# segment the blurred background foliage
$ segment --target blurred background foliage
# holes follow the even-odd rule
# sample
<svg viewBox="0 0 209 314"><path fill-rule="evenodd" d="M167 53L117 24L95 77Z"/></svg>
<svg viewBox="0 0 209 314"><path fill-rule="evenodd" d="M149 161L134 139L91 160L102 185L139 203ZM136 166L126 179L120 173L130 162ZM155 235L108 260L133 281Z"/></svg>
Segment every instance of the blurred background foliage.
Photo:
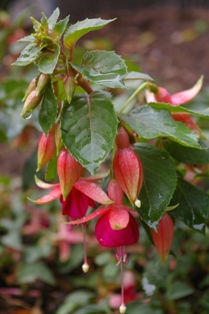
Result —
<svg viewBox="0 0 209 314"><path fill-rule="evenodd" d="M22 43L17 43L18 39L26 35L31 30L26 18L33 13L30 8L16 14L14 19L7 11L0 11L0 41L1 45L0 56L0 200L0 309L3 314L99 314L118 313L120 286L120 278L119 269L116 265L113 253L98 246L93 233L94 223L89 223L87 240L90 271L84 275L81 270L83 259L82 233L79 228L70 229L61 223L59 201L46 206L36 206L27 199L27 195L40 195L34 184L34 177L36 166L36 150L40 131L35 113L28 121L20 118L24 91L30 81L36 74L34 67L17 68L11 65L17 57L22 48ZM209 314L209 259L208 228L205 236L189 229L181 223L176 222L175 240L172 249L172 253L166 266L162 265L142 226L140 226L140 243L129 248L129 263L126 268L126 285L125 290L127 306L127 313L156 314ZM145 30L133 38L130 28L128 42L130 47L125 46L126 37L120 46L114 29L108 29L106 34L101 32L98 37L84 39L81 46L76 51L78 60L84 49L97 49L118 50L125 58L130 70L134 70L154 68L153 73L159 70L156 66L157 59L164 60L155 47L147 66L143 64L144 57L132 52L137 49L136 40L143 54L151 48L151 44L159 42L153 30ZM189 27L173 31L174 44L185 46L204 36L208 37L208 23L203 14L202 18L193 19ZM193 108L208 107L209 99L209 81L206 75L203 91L188 105ZM156 80L162 83L164 79L172 91L184 84L184 80L175 81L179 74L166 81L166 72L162 78L160 73ZM209 125L201 118L199 123L208 138ZM2 8L8 7L9 3L1 1ZM129 25L130 11L127 15L126 25ZM203 188L208 191L207 180ZM194 72L190 79L199 75ZM201 62L201 55L195 62ZM78 11L78 1L76 5Z"/></svg>

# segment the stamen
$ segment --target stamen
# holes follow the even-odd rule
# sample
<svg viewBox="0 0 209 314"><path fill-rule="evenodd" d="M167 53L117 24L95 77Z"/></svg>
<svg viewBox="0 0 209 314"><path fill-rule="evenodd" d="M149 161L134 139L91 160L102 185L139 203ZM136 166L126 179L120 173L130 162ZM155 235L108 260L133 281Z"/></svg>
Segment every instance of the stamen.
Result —
<svg viewBox="0 0 209 314"><path fill-rule="evenodd" d="M84 226L82 223L83 240L83 244L84 258L84 262L82 266L82 269L84 273L87 273L89 269L89 266L87 258L87 253L86 240L86 236Z"/></svg>
<svg viewBox="0 0 209 314"><path fill-rule="evenodd" d="M126 307L124 301L124 280L123 263L127 264L128 263L128 259L126 251L126 248L123 246L119 246L121 247L117 247L116 250L115 257L118 262L117 265L121 264L120 265L120 269L121 283L121 306L119 308L120 313L123 314L126 312Z"/></svg>

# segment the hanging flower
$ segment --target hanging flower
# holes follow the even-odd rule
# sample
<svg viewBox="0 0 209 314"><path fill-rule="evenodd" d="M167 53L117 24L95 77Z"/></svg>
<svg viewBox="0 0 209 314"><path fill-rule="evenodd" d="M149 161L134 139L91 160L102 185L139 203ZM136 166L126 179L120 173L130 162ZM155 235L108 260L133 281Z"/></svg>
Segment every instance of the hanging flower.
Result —
<svg viewBox="0 0 209 314"><path fill-rule="evenodd" d="M177 93L170 95L166 89L161 87L158 87L156 93L151 93L153 92L147 90L146 93L146 99L148 103L153 102L162 102L167 103L174 107L185 104L186 103L193 99L199 92L202 86L203 78L204 77L201 77L194 86L190 89ZM174 120L176 121L183 122L189 129L194 130L200 137L202 133L200 129L193 119L191 118L189 114L185 113L172 113L171 115Z"/></svg>
<svg viewBox="0 0 209 314"><path fill-rule="evenodd" d="M122 127L118 129L118 134L116 138L116 145L118 149L114 157L113 164L113 168L116 179L120 185L122 189L127 196L131 203L136 205L137 207L141 207L141 202L137 199L140 192L142 186L143 180L143 169L142 164L138 156L134 151L130 145L129 138L127 132Z"/></svg>
<svg viewBox="0 0 209 314"><path fill-rule="evenodd" d="M131 245L137 242L139 238L139 230L138 225L134 217L135 210L126 206L122 204L123 198L123 192L121 187L118 182L113 178L108 185L108 195L114 202L114 204L111 204L106 207L101 207L91 214L78 220L70 221L69 224L72 225L82 224L87 222L95 218L100 217L95 226L95 234L98 241L101 246L105 247L116 248L116 252L115 257L120 265L121 275L121 299L122 301L120 307L119 306L120 313L125 313L126 307L124 301L124 293L123 270L123 263L128 264L128 259L125 246Z"/></svg>

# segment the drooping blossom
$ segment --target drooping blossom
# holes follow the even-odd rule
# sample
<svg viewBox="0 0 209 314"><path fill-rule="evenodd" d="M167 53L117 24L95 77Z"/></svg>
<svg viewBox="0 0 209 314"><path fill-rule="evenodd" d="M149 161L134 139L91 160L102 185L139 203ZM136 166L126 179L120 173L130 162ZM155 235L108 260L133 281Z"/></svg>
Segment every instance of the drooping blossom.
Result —
<svg viewBox="0 0 209 314"><path fill-rule="evenodd" d="M139 200L138 201L138 196L140 192L142 186L143 180L143 169L142 164L137 154L135 153L130 144L128 135L124 128L120 127L118 130L118 134L116 137L116 145L118 150L115 154L113 162L113 168L116 179L132 204L134 204L138 207L142 206Z"/></svg>
<svg viewBox="0 0 209 314"><path fill-rule="evenodd" d="M201 89L203 80L202 76L191 89L186 90L170 95L168 91L164 88L163 87L159 87L158 86L156 94L148 90L146 92L146 99L148 103L155 102L163 102L169 104L174 107L185 104L195 98ZM195 122L190 116L189 114L185 113L172 113L171 115L175 121L178 121L182 122L187 125L188 128L195 131L199 135L201 135L201 131L197 124Z"/></svg>
<svg viewBox="0 0 209 314"><path fill-rule="evenodd" d="M54 155L56 151L56 146L54 134L54 129L52 128L46 136L44 133L40 136L39 142L38 145L37 164L38 162L37 171L38 171L44 167L52 158Z"/></svg>
<svg viewBox="0 0 209 314"><path fill-rule="evenodd" d="M124 293L123 270L123 263L128 264L128 259L125 246L131 245L137 242L139 238L139 230L138 225L134 217L135 210L124 205L123 204L123 192L121 187L118 182L113 178L108 185L108 195L114 202L114 204L111 204L105 207L101 207L94 212L87 216L80 219L68 222L72 225L82 224L87 222L95 218L100 217L95 226L95 234L97 239L101 246L113 248L116 248L116 252L115 257L120 265L121 273L121 299L122 301L119 309L121 313L125 313L126 309L124 301Z"/></svg>
<svg viewBox="0 0 209 314"><path fill-rule="evenodd" d="M163 263L166 263L171 247L174 235L174 225L172 220L170 216L166 213L164 213L159 223L156 231L152 228L150 229L153 240L158 254Z"/></svg>

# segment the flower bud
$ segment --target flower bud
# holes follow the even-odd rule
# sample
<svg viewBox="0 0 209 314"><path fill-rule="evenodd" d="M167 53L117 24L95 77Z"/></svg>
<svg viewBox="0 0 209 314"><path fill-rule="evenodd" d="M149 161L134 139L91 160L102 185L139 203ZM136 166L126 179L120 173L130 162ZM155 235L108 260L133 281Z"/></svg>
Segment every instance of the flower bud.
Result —
<svg viewBox="0 0 209 314"><path fill-rule="evenodd" d="M172 220L170 216L166 213L165 213L159 222L157 232L153 229L150 229L153 240L158 254L163 263L166 263L169 254L173 239L174 235L174 225Z"/></svg>
<svg viewBox="0 0 209 314"><path fill-rule="evenodd" d="M82 167L75 159L66 149L62 149L58 158L57 167L58 175L60 182L61 189L63 198L65 200L72 188L74 184L79 178L81 174L82 168Z"/></svg>
<svg viewBox="0 0 209 314"><path fill-rule="evenodd" d="M32 112L39 104L42 98L42 96L40 95L36 96L37 90L35 89L29 94L25 102L21 113L21 117L25 118L25 119L29 117L32 113Z"/></svg>
<svg viewBox="0 0 209 314"><path fill-rule="evenodd" d="M74 94L76 86L75 81L74 83L74 78L70 76L66 76L64 79L64 88L66 95L66 96L68 103L70 103Z"/></svg>
<svg viewBox="0 0 209 314"><path fill-rule="evenodd" d="M28 87L22 100L23 101L25 101L28 96L36 87L36 78L33 78L28 86Z"/></svg>
<svg viewBox="0 0 209 314"><path fill-rule="evenodd" d="M36 171L38 171L43 167L51 160L54 155L56 151L56 147L54 133L52 130L48 135L46 135L43 133L40 138L38 146L38 166Z"/></svg>
<svg viewBox="0 0 209 314"><path fill-rule="evenodd" d="M124 194L122 189L118 182L114 179L113 179L109 182L108 187L108 196L109 196L111 200L115 201L115 204L119 205L122 204L123 200L123 196Z"/></svg>
<svg viewBox="0 0 209 314"><path fill-rule="evenodd" d="M49 79L49 75L42 73L39 78L38 81L36 91L37 89L36 95L39 96L45 87Z"/></svg>
<svg viewBox="0 0 209 314"><path fill-rule="evenodd" d="M113 167L115 176L122 189L127 196L131 203L134 204L137 200L140 191L142 186L143 180L143 170L141 162L139 158L136 153L135 153L131 147L123 149L121 149L116 152L113 162Z"/></svg>
<svg viewBox="0 0 209 314"><path fill-rule="evenodd" d="M130 143L128 134L127 133L123 127L120 127L118 130L118 135L117 135L115 140L117 148L120 149L122 149L130 147Z"/></svg>

